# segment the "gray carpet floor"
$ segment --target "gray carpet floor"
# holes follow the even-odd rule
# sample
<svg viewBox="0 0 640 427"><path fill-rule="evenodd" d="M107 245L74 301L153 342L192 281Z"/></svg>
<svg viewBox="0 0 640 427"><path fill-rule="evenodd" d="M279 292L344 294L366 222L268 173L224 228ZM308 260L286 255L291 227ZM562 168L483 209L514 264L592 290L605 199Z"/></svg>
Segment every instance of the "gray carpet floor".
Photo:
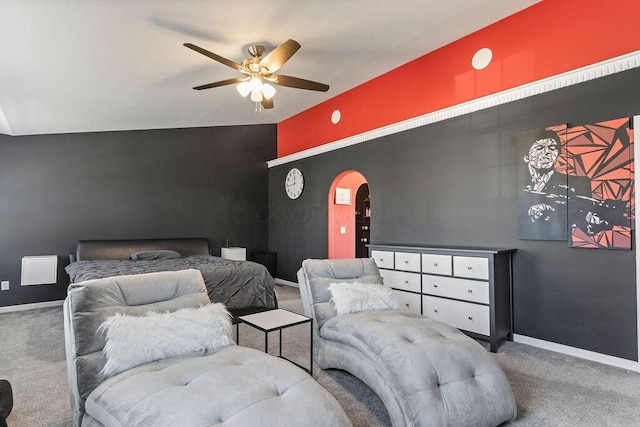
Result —
<svg viewBox="0 0 640 427"><path fill-rule="evenodd" d="M505 371L514 391L518 407L518 418L509 426L640 426L640 374L516 343L504 343L494 356ZM15 405L13 411L7 420L9 427L70 426L70 413L67 383L61 308L49 308L0 314L0 378L7 378L13 384ZM313 375L342 405L354 426L389 426L388 415L381 401L367 386L346 372L335 370L322 371L316 365ZM283 355L304 366L309 364L309 326L301 325L283 331ZM298 289L279 285L277 289L282 308L298 312L302 310ZM264 348L264 334L246 325L240 325L240 344L259 349ZM271 354L277 354L278 334L272 333L269 338Z"/></svg>

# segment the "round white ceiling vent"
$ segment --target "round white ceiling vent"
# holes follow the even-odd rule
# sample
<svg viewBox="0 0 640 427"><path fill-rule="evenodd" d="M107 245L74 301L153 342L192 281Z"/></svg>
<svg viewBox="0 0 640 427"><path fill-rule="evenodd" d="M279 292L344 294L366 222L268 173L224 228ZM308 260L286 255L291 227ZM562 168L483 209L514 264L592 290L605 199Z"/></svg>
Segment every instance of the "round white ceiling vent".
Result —
<svg viewBox="0 0 640 427"><path fill-rule="evenodd" d="M332 112L331 119L331 120L333 124L337 124L340 121L341 117L341 113L339 110L335 110Z"/></svg>
<svg viewBox="0 0 640 427"><path fill-rule="evenodd" d="M487 48L482 48L475 53L472 59L472 65L474 69L479 70L486 68L490 64L493 55L491 49Z"/></svg>

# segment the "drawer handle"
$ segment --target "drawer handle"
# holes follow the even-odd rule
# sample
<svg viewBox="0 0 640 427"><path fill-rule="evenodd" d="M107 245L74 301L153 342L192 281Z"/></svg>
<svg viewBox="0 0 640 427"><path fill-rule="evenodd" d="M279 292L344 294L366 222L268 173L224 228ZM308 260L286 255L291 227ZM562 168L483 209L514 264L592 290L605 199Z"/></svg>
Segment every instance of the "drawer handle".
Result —
<svg viewBox="0 0 640 427"><path fill-rule="evenodd" d="M433 266L437 267L439 265L437 264L439 263L435 262L434 261Z"/></svg>
<svg viewBox="0 0 640 427"><path fill-rule="evenodd" d="M438 284L434 284L432 285L436 288L438 288Z"/></svg>
<svg viewBox="0 0 640 427"><path fill-rule="evenodd" d="M473 267L470 265L468 266L467 267L468 270L472 270Z"/></svg>
<svg viewBox="0 0 640 427"><path fill-rule="evenodd" d="M438 313L438 309L434 309L434 312L437 313Z"/></svg>
<svg viewBox="0 0 640 427"><path fill-rule="evenodd" d="M404 283L407 284L410 282L407 280L405 280Z"/></svg>
<svg viewBox="0 0 640 427"><path fill-rule="evenodd" d="M468 317L469 320L473 320L473 317L471 316Z"/></svg>
<svg viewBox="0 0 640 427"><path fill-rule="evenodd" d="M385 260L383 258L379 258L379 261L382 262Z"/></svg>
<svg viewBox="0 0 640 427"><path fill-rule="evenodd" d="M468 293L472 293L473 292L472 289L468 289Z"/></svg>
<svg viewBox="0 0 640 427"><path fill-rule="evenodd" d="M404 263L407 264L410 262L408 260L404 260Z"/></svg>

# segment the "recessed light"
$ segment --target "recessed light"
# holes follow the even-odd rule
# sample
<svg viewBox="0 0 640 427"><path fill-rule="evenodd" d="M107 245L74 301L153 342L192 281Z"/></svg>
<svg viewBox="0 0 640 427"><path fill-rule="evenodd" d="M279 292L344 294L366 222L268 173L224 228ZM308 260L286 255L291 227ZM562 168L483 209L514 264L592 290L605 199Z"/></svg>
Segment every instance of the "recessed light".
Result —
<svg viewBox="0 0 640 427"><path fill-rule="evenodd" d="M339 110L335 110L332 112L331 119L331 120L333 124L337 124L340 121L341 117L341 113Z"/></svg>
<svg viewBox="0 0 640 427"><path fill-rule="evenodd" d="M493 55L491 49L487 48L482 48L475 53L472 59L472 65L474 69L479 70L486 68L490 64Z"/></svg>

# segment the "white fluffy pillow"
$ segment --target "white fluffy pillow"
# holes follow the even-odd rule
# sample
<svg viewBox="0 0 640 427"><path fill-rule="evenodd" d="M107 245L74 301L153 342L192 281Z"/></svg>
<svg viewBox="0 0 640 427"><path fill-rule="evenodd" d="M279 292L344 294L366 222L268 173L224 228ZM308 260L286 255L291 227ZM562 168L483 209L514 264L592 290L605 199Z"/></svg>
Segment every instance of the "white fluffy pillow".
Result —
<svg viewBox="0 0 640 427"><path fill-rule="evenodd" d="M151 311L143 316L135 316L124 314L118 314L108 317L99 328L99 333L106 333L106 344L103 350L107 361L101 373L104 378L152 361L174 357L194 352L215 352L232 343L231 334L231 316L222 303L215 303L196 308L185 308L172 312L159 313Z"/></svg>
<svg viewBox="0 0 640 427"><path fill-rule="evenodd" d="M362 311L377 310L402 310L402 305L394 296L391 289L382 285L374 284L366 284L355 282L330 283L329 290L332 296L332 301L338 314L353 313Z"/></svg>

